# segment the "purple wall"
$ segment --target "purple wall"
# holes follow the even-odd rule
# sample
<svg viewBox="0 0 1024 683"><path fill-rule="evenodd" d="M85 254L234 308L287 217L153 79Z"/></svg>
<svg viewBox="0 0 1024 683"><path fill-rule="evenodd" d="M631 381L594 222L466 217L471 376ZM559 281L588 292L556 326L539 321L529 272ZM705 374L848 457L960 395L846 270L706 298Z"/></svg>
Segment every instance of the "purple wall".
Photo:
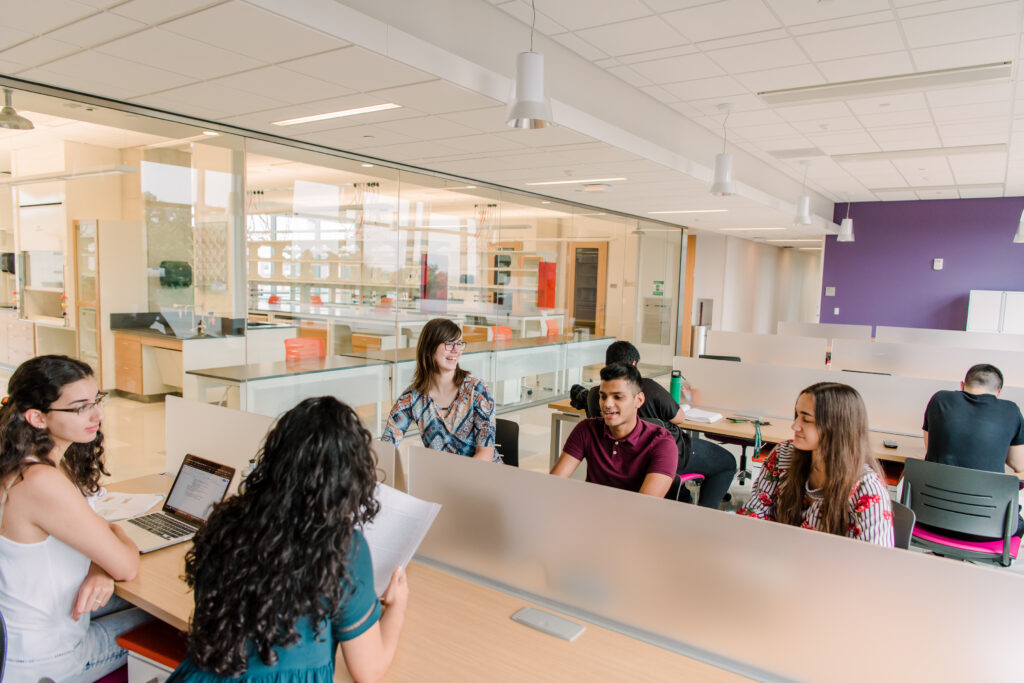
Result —
<svg viewBox="0 0 1024 683"><path fill-rule="evenodd" d="M835 236L827 236L824 256L820 323L862 324L962 330L966 327L969 289L1024 290L1024 244L1011 243L1024 209L1024 197L1004 198L852 203L849 216L854 219L854 243L837 243ZM847 204L836 204L833 220L838 224L846 214ZM933 258L944 258L943 271L932 270ZM825 287L836 287L835 297L824 297Z"/></svg>

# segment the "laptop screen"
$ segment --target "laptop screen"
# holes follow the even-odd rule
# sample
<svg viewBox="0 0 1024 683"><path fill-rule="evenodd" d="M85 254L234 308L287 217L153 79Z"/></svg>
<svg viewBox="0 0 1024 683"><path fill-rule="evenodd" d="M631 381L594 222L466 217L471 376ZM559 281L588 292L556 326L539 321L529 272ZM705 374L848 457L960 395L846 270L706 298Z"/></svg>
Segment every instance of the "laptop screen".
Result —
<svg viewBox="0 0 1024 683"><path fill-rule="evenodd" d="M234 474L234 468L226 466L188 454L184 460L169 494L163 510L197 524L205 523L214 505L220 502L224 497Z"/></svg>

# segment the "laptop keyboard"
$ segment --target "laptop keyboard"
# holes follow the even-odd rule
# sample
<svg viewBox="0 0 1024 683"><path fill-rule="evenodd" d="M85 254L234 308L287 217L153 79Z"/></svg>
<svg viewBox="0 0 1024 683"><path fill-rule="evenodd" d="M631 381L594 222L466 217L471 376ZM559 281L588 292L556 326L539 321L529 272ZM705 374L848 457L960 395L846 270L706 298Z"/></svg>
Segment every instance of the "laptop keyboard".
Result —
<svg viewBox="0 0 1024 683"><path fill-rule="evenodd" d="M140 517L132 518L127 521L140 527L167 540L170 540L195 533L195 528L174 519L162 513L153 513Z"/></svg>

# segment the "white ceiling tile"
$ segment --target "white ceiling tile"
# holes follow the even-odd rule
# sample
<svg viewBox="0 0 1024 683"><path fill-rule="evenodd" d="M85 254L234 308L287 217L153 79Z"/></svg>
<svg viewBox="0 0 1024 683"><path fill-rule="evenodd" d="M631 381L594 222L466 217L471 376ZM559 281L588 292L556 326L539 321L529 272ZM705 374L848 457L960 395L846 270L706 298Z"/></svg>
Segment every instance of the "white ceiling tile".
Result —
<svg viewBox="0 0 1024 683"><path fill-rule="evenodd" d="M845 154L880 151L878 146L867 132L851 131L847 132L806 134L808 138L820 149L828 154Z"/></svg>
<svg viewBox="0 0 1024 683"><path fill-rule="evenodd" d="M207 9L166 24L162 28L268 63L275 63L345 46L347 43L269 12L236 0Z"/></svg>
<svg viewBox="0 0 1024 683"><path fill-rule="evenodd" d="M728 72L733 74L798 65L807 63L808 59L795 41L791 39L786 39L757 44L712 51L707 55Z"/></svg>
<svg viewBox="0 0 1024 683"><path fill-rule="evenodd" d="M556 126L533 130L521 130L509 129L500 136L529 147L542 147L593 142L592 138L562 126Z"/></svg>
<svg viewBox="0 0 1024 683"><path fill-rule="evenodd" d="M1016 36L1005 36L994 38L912 50L912 56L919 70L935 70L1014 60L1017 43Z"/></svg>
<svg viewBox="0 0 1024 683"><path fill-rule="evenodd" d="M269 66L210 80L213 85L221 85L254 94L269 96L278 102L296 104L353 94L352 90L339 85L314 78L276 66Z"/></svg>
<svg viewBox="0 0 1024 683"><path fill-rule="evenodd" d="M261 66L263 62L157 28L151 28L97 47L97 51L127 60L132 60L154 67L190 76L197 80L204 80Z"/></svg>
<svg viewBox="0 0 1024 683"><path fill-rule="evenodd" d="M80 50L77 46L64 42L51 39L47 37L38 37L22 43L12 48L0 52L0 58L29 66L38 66Z"/></svg>
<svg viewBox="0 0 1024 683"><path fill-rule="evenodd" d="M512 0L510 1L496 3L500 9L517 18L528 27L531 23L532 19L532 13L529 4L521 1L523 0ZM560 25L542 12L538 12L536 19L536 30L545 35L552 35L562 33L567 31L566 27Z"/></svg>
<svg viewBox="0 0 1024 683"><path fill-rule="evenodd" d="M26 65L13 62L4 59L0 56L0 73L10 75L14 75L28 68Z"/></svg>
<svg viewBox="0 0 1024 683"><path fill-rule="evenodd" d="M789 137L798 133L789 123L775 123L741 128L737 128L736 133L745 139L755 141L773 138Z"/></svg>
<svg viewBox="0 0 1024 683"><path fill-rule="evenodd" d="M400 161L409 161L449 156L458 151L439 142L416 142L382 146L377 144L357 147L355 148L382 158Z"/></svg>
<svg viewBox="0 0 1024 683"><path fill-rule="evenodd" d="M621 62L616 58L608 57L610 58L600 59L593 62L596 66L604 69L616 66L626 62Z"/></svg>
<svg viewBox="0 0 1024 683"><path fill-rule="evenodd" d="M494 100L469 90L443 81L438 80L393 88L374 90L373 95L382 99L386 102L393 102L428 113L434 114L481 108L495 104Z"/></svg>
<svg viewBox="0 0 1024 683"><path fill-rule="evenodd" d="M965 199L988 198L1004 196L1004 192L997 188L961 188L959 191L960 198Z"/></svg>
<svg viewBox="0 0 1024 683"><path fill-rule="evenodd" d="M909 47L914 48L952 43L1008 35L1016 35L1020 30L1021 19L1019 2L1005 2L1000 4L905 19L901 23Z"/></svg>
<svg viewBox="0 0 1024 683"><path fill-rule="evenodd" d="M904 190L902 191L876 192L876 194L880 200L887 201L914 201L918 199L917 193L912 191Z"/></svg>
<svg viewBox="0 0 1024 683"><path fill-rule="evenodd" d="M890 9L883 10L809 23L797 24L791 24L786 28L792 35L799 36L856 27L871 24L881 23L894 20L895 16Z"/></svg>
<svg viewBox="0 0 1024 683"><path fill-rule="evenodd" d="M946 107L933 107L932 111L935 122L940 125L945 123L963 121L976 121L991 118L997 121L994 125L1002 124L1009 130L1009 120L1010 106L1008 102L1002 103L984 103L968 104Z"/></svg>
<svg viewBox="0 0 1024 683"><path fill-rule="evenodd" d="M506 123L506 106L498 106L473 110L444 114L442 118L468 126L482 132L505 132L509 129Z"/></svg>
<svg viewBox="0 0 1024 683"><path fill-rule="evenodd" d="M784 123L780 116L775 112L769 109L763 109L761 110L743 111L730 113L728 124L731 131L734 128L738 130L746 127L773 124Z"/></svg>
<svg viewBox="0 0 1024 683"><path fill-rule="evenodd" d="M964 155L953 155L948 158L955 180L959 184L971 184L1000 183L1004 182L1006 173L1006 153L996 153L994 154Z"/></svg>
<svg viewBox="0 0 1024 683"><path fill-rule="evenodd" d="M91 16L60 29L50 32L47 37L69 43L81 47L88 47L109 41L145 27L144 23L108 12L104 12Z"/></svg>
<svg viewBox="0 0 1024 683"><path fill-rule="evenodd" d="M222 112L221 117L232 116L269 109L281 106L282 102L260 94L247 92L228 87L217 81L197 83L161 93L162 96L180 100L181 106L187 106L195 103Z"/></svg>
<svg viewBox="0 0 1024 683"><path fill-rule="evenodd" d="M657 16L650 16L598 27L577 31L576 35L609 55L618 56L680 46L689 42L667 23Z"/></svg>
<svg viewBox="0 0 1024 683"><path fill-rule="evenodd" d="M914 72L915 68L908 52L902 51L892 53L864 56L832 61L817 62L817 66L829 82L839 82L855 80L869 79Z"/></svg>
<svg viewBox="0 0 1024 683"><path fill-rule="evenodd" d="M691 119L703 115L703 112L699 109L688 103L684 102L678 102L668 105L673 109Z"/></svg>
<svg viewBox="0 0 1024 683"><path fill-rule="evenodd" d="M699 44L699 49L704 52L772 41L791 37L787 29L780 28L770 30L727 37L713 40L703 41Z"/></svg>
<svg viewBox="0 0 1024 683"><path fill-rule="evenodd" d="M930 124L933 120L929 109L916 109L914 110L900 110L894 111L884 110L880 113L859 115L858 117L863 125L870 128L878 127L901 126L916 124Z"/></svg>
<svg viewBox="0 0 1024 683"><path fill-rule="evenodd" d="M955 146L1006 143L1008 126L1005 119L990 120L965 122L945 123L938 126L939 134L944 146Z"/></svg>
<svg viewBox="0 0 1024 683"><path fill-rule="evenodd" d="M724 0L716 3L703 5L664 14L664 18L685 36L694 42L709 40L772 29L779 27L779 22L761 0Z"/></svg>
<svg viewBox="0 0 1024 683"><path fill-rule="evenodd" d="M81 77L85 81L105 83L136 95L164 90L187 84L191 79L185 76L90 50L57 60L46 65L46 70L65 75Z"/></svg>
<svg viewBox="0 0 1024 683"><path fill-rule="evenodd" d="M448 146L466 153L489 153L519 149L523 149L524 146L517 142L498 135L479 134L462 137L447 138L443 141Z"/></svg>
<svg viewBox="0 0 1024 683"><path fill-rule="evenodd" d="M470 127L438 117L416 117L377 124L379 128L396 131L418 140L431 140L469 136L477 132Z"/></svg>
<svg viewBox="0 0 1024 683"><path fill-rule="evenodd" d="M907 18L931 14L965 9L974 6L990 5L999 0L894 0L898 16L902 18Z"/></svg>
<svg viewBox="0 0 1024 683"><path fill-rule="evenodd" d="M577 54L590 61L595 61L603 58L607 58L608 54L587 42L574 33L564 33L558 35L552 36L552 38Z"/></svg>
<svg viewBox="0 0 1024 683"><path fill-rule="evenodd" d="M723 76L711 78L683 81L683 82L667 84L662 87L684 100L698 100L702 99L726 97L748 93L748 89L732 77Z"/></svg>
<svg viewBox="0 0 1024 683"><path fill-rule="evenodd" d="M627 66L620 66L607 69L607 71L618 78L635 87L641 87L651 85L650 80L636 72L636 71Z"/></svg>
<svg viewBox="0 0 1024 683"><path fill-rule="evenodd" d="M964 87L948 88L941 90L929 91L926 95L929 104L934 107L944 107L961 105L967 103L1008 103L1014 89L1012 83L996 83Z"/></svg>
<svg viewBox="0 0 1024 683"><path fill-rule="evenodd" d="M696 53L699 50L694 46L688 44L662 49L646 51L628 55L624 55L614 61L623 64L632 64L683 55ZM596 64L603 67L616 65L614 64L602 64L603 60L599 60Z"/></svg>
<svg viewBox="0 0 1024 683"><path fill-rule="evenodd" d="M375 126L367 126L362 125L345 128L299 135L303 140L341 149L354 149L374 145L385 145L411 142L415 142L414 138L404 135L397 131L381 129Z"/></svg>
<svg viewBox="0 0 1024 683"><path fill-rule="evenodd" d="M651 11L639 0L540 0L536 3L538 12L544 14L571 31L599 25L607 24L650 15Z"/></svg>
<svg viewBox="0 0 1024 683"><path fill-rule="evenodd" d="M785 24L792 25L825 21L838 18L875 12L889 10L889 0L858 0L854 2L838 2L832 1L809 3L804 0L771 0L771 8Z"/></svg>
<svg viewBox="0 0 1024 683"><path fill-rule="evenodd" d="M432 75L357 46L351 46L345 48L282 63L283 68L346 87L356 91L368 91L411 84L436 79Z"/></svg>
<svg viewBox="0 0 1024 683"><path fill-rule="evenodd" d="M44 33L97 12L94 7L72 0L25 0L7 3L3 13L3 24L16 30L35 35Z"/></svg>
<svg viewBox="0 0 1024 683"><path fill-rule="evenodd" d="M81 3L97 9L105 9L116 4L124 0L76 0Z"/></svg>
<svg viewBox="0 0 1024 683"><path fill-rule="evenodd" d="M0 49L5 49L32 38L34 34L29 32L16 29L0 23Z"/></svg>
<svg viewBox="0 0 1024 683"><path fill-rule="evenodd" d="M844 117L850 115L850 110L844 102L835 101L810 104L783 106L772 108L786 121L802 121L837 118Z"/></svg>
<svg viewBox="0 0 1024 683"><path fill-rule="evenodd" d="M671 104L679 101L679 96L660 86L652 85L650 86L643 86L639 89L654 98L664 103Z"/></svg>
<svg viewBox="0 0 1024 683"><path fill-rule="evenodd" d="M917 191L918 198L922 200L949 199L955 199L959 198L959 194L957 190L951 190L939 190Z"/></svg>
<svg viewBox="0 0 1024 683"><path fill-rule="evenodd" d="M807 138L801 135L790 135L788 136L760 140L756 142L757 147L767 153L811 148L813 145Z"/></svg>
<svg viewBox="0 0 1024 683"><path fill-rule="evenodd" d="M761 71L755 71L736 75L737 80L753 92L761 92L822 84L825 82L819 70L812 63L788 67L779 67Z"/></svg>
<svg viewBox="0 0 1024 683"><path fill-rule="evenodd" d="M928 105L923 93L907 93L905 94L893 94L874 97L854 99L846 102L855 115L921 109L927 109Z"/></svg>
<svg viewBox="0 0 1024 683"><path fill-rule="evenodd" d="M718 104L729 104L734 112L755 110L759 110L767 108L762 99L752 94L742 94L742 95L717 98L710 98L705 100L693 101L689 103L699 111L703 115L709 115L717 117L719 121L722 116L722 112L718 108Z"/></svg>
<svg viewBox="0 0 1024 683"><path fill-rule="evenodd" d="M864 129L861 123L857 118L850 116L836 118L794 122L792 123L793 127L800 132L805 133L835 132Z"/></svg>
<svg viewBox="0 0 1024 683"><path fill-rule="evenodd" d="M883 128L872 128L869 132L881 148L886 151L933 148L942 146L942 142L934 125L929 124L921 126L903 126Z"/></svg>
<svg viewBox="0 0 1024 683"><path fill-rule="evenodd" d="M924 157L920 158L894 159L892 163L911 186L948 185L955 183L948 163L945 157Z"/></svg>
<svg viewBox="0 0 1024 683"><path fill-rule="evenodd" d="M164 0L132 0L111 9L113 13L151 25L182 16L217 3L222 0L175 0L171 3Z"/></svg>
<svg viewBox="0 0 1024 683"><path fill-rule="evenodd" d="M25 79L72 90L84 91L94 94L115 99L127 99L133 95L138 94L138 90L134 87L127 87L122 83L112 83L102 82L83 74L57 73L47 68L34 68L18 72L18 76Z"/></svg>
<svg viewBox="0 0 1024 683"><path fill-rule="evenodd" d="M663 84L708 77L717 76L723 73L722 69L703 54L694 54L644 62L632 65L637 72L646 77L656 84Z"/></svg>
<svg viewBox="0 0 1024 683"><path fill-rule="evenodd" d="M850 58L880 53L901 51L905 48L897 23L891 21L883 23L818 33L797 38L799 43L813 60L820 61Z"/></svg>

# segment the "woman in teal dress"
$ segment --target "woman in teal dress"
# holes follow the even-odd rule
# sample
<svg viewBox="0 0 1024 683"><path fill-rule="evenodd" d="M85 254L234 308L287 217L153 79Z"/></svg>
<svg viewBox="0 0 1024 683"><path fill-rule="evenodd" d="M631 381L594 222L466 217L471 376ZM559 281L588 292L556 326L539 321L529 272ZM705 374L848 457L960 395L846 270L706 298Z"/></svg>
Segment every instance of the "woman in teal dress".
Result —
<svg viewBox="0 0 1024 683"><path fill-rule="evenodd" d="M339 642L350 674L355 681L373 681L384 675L394 655L405 614L408 592L404 571L397 570L380 601L376 596L370 554L359 527L371 520L380 507L373 497L376 477L370 436L350 407L331 397L309 398L282 416L267 436L254 470L240 487L240 493L217 506L186 556L185 579L194 590L196 604L190 629L188 656L168 681L261 681L277 683L332 681L336 649Z"/></svg>

